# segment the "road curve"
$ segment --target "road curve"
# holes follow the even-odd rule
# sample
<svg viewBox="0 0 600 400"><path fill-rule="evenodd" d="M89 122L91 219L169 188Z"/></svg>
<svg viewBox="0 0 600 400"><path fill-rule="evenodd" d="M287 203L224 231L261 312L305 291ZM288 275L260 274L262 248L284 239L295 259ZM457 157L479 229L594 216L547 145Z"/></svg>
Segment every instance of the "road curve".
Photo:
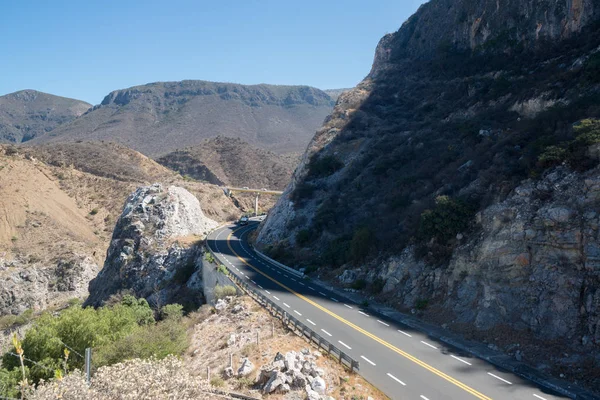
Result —
<svg viewBox="0 0 600 400"><path fill-rule="evenodd" d="M551 400L567 398L542 388L511 373L500 370L496 367L467 353L448 347L423 333L363 310L360 305L351 302L307 279L299 279L258 257L247 243L246 239L249 232L257 227L257 223L251 223L247 226L225 226L208 235L207 243L216 256L219 262L258 291L265 295L360 363L359 373L392 399L438 400L447 399L477 399L484 400L497 399Z"/></svg>

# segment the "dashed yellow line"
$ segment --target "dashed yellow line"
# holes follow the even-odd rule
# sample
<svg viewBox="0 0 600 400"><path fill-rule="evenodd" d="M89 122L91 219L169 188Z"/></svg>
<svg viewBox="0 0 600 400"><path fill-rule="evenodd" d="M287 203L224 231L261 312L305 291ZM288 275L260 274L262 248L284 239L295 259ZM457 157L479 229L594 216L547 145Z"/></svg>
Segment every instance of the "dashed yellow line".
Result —
<svg viewBox="0 0 600 400"><path fill-rule="evenodd" d="M409 360L462 389L476 397L482 400L492 400L491 398L483 394L454 378L437 369L400 349L373 334L350 322L324 307L304 296L300 294L266 274L249 263L234 250L231 244L231 238L233 234L244 228L238 228L230 233L227 238L227 245L234 255L243 263L279 286L290 292L299 298L312 305L343 323L386 347Z"/></svg>

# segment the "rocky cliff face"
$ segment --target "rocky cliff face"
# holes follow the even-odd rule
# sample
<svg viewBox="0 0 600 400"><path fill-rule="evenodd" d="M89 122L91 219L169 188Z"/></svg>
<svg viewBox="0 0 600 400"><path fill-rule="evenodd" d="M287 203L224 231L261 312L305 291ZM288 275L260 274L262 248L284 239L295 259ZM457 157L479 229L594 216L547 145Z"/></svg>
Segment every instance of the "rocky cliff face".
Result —
<svg viewBox="0 0 600 400"><path fill-rule="evenodd" d="M583 28L597 20L600 8L593 0L543 0L539 1L513 0L456 1L452 0L427 1L416 13L404 23L398 32L385 36L380 42L376 52L374 71L390 61L396 61L403 58L433 58L441 48L452 47L459 50L474 50L484 46L497 46L500 51L514 51L517 46L527 49L538 48L551 41L560 41L581 32Z"/></svg>
<svg viewBox="0 0 600 400"><path fill-rule="evenodd" d="M56 265L46 265L42 263L30 264L29 260L17 258L7 259L0 257L0 273L4 282L0 287L0 315L12 314L16 315L21 314L27 310L40 311L52 307L61 307L70 300L76 298L84 298L88 295L87 286L90 280L100 271L98 266L93 258L80 255L75 255L71 257L59 260Z"/></svg>
<svg viewBox="0 0 600 400"><path fill-rule="evenodd" d="M90 296L86 303L92 305L100 305L111 296L123 291L129 291L139 297L145 297L156 305L161 305L178 300L177 296L188 295L183 301L199 301L202 295L201 276L201 251L197 244L217 223L205 217L197 199L185 189L173 186L166 188L159 184L140 188L127 199L122 214L117 222L104 266L96 278L89 283Z"/></svg>
<svg viewBox="0 0 600 400"><path fill-rule="evenodd" d="M508 338L537 345L538 359L529 350L530 361L566 366L581 377L587 373L575 365L582 360L559 360L572 351L588 356L589 372L598 367L598 293L600 286L597 258L596 203L597 159L556 158L552 166L564 162L560 169L547 169L550 151L569 152L582 140L573 126L583 119L600 117L600 13L593 1L457 1L433 0L423 5L397 32L384 37L377 48L372 72L354 89L341 95L334 109L311 142L282 197L260 228L256 244L285 261L317 270L316 274L347 286L361 286L401 309L423 313L423 317L489 340ZM441 209L436 199L450 199L448 208Z"/></svg>

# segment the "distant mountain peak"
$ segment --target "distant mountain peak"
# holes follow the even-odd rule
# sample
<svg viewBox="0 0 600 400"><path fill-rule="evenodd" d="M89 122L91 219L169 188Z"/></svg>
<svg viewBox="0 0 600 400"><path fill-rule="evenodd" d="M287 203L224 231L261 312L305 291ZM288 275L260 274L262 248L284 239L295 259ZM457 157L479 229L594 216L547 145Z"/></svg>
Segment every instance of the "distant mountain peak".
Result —
<svg viewBox="0 0 600 400"><path fill-rule="evenodd" d="M62 124L70 122L87 111L92 105L82 101L58 96L30 89L26 89L5 95L0 97L0 142L17 143L25 142L50 131Z"/></svg>

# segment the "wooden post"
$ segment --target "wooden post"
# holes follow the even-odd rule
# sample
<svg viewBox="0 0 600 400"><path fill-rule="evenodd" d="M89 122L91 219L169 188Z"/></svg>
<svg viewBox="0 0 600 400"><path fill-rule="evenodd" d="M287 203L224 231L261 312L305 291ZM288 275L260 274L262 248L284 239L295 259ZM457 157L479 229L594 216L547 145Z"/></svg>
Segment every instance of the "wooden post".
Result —
<svg viewBox="0 0 600 400"><path fill-rule="evenodd" d="M257 331L256 334L256 342L258 346L259 344L259 331Z"/></svg>
<svg viewBox="0 0 600 400"><path fill-rule="evenodd" d="M211 367L207 366L207 379L210 383L210 368Z"/></svg>
<svg viewBox="0 0 600 400"><path fill-rule="evenodd" d="M274 322L272 322L272 337L275 337L275 331Z"/></svg>
<svg viewBox="0 0 600 400"><path fill-rule="evenodd" d="M229 367L232 368L233 368L233 356L231 352L229 355Z"/></svg>

